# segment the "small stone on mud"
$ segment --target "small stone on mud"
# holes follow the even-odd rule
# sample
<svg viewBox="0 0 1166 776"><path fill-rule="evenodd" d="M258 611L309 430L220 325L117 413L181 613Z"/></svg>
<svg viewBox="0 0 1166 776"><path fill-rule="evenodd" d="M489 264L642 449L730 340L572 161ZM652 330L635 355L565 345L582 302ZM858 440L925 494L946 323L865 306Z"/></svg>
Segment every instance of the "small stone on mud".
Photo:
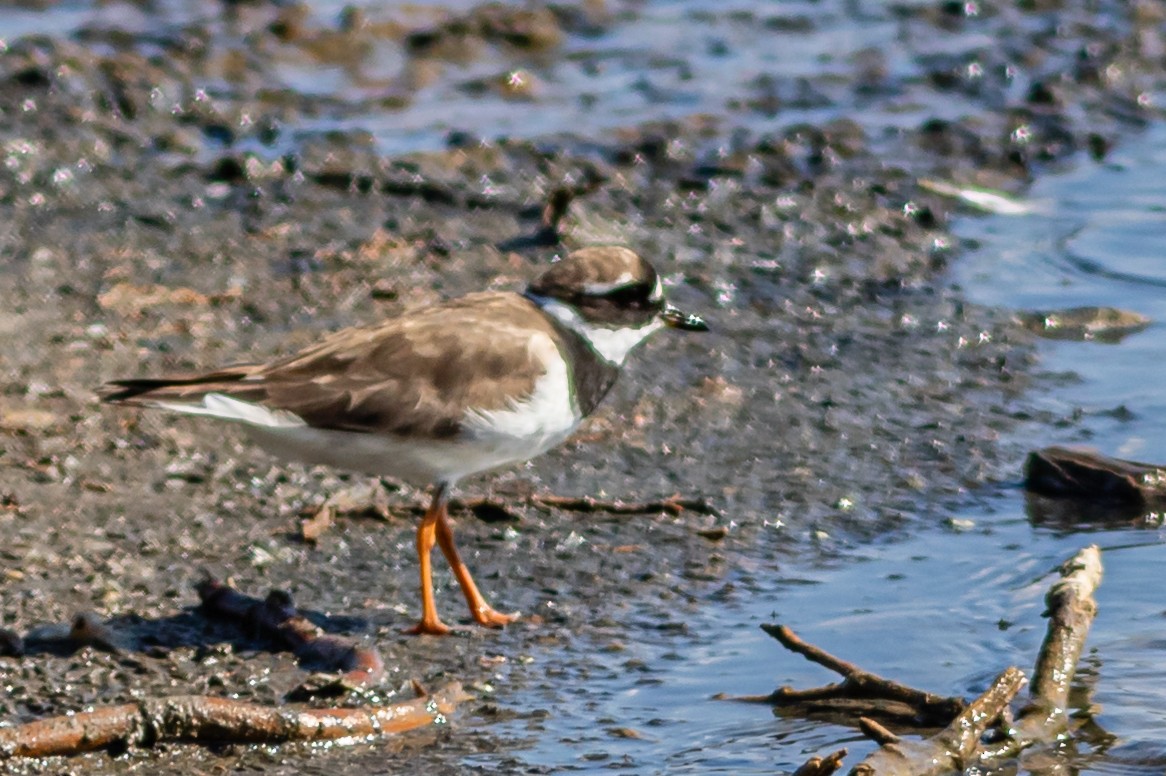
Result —
<svg viewBox="0 0 1166 776"><path fill-rule="evenodd" d="M966 532L974 529L976 525L975 521L970 519L950 517L945 520L945 525L949 528L957 532Z"/></svg>
<svg viewBox="0 0 1166 776"><path fill-rule="evenodd" d="M723 526L716 526L706 529L701 529L696 532L698 535L711 541L719 541L725 538L729 532L729 527Z"/></svg>

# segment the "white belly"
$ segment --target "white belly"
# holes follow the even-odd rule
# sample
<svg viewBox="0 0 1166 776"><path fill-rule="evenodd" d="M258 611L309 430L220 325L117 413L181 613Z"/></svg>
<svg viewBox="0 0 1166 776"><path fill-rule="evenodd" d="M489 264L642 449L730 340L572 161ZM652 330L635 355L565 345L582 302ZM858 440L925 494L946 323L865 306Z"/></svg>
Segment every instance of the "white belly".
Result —
<svg viewBox="0 0 1166 776"><path fill-rule="evenodd" d="M475 435L446 440L417 439L311 428L307 426L274 428L244 424L247 434L260 446L277 457L379 476L388 476L419 486L442 482L452 485L464 477L524 461L543 453L564 441L574 429L574 425L557 433L549 433L533 437L517 437L501 435Z"/></svg>

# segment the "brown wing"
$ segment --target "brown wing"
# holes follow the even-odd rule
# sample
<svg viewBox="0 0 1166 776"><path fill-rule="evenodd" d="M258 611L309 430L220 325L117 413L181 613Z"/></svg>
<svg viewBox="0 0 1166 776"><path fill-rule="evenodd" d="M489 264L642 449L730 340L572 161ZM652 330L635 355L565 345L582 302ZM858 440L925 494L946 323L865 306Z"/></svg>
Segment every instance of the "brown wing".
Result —
<svg viewBox="0 0 1166 776"><path fill-rule="evenodd" d="M295 414L314 427L354 431L445 436L456 434L467 409L492 410L506 407L514 397L527 397L545 368L531 342L532 329L558 341L556 330L533 304L516 293L482 293L418 310L375 326L345 329L298 353L266 365L239 365L203 375L110 382L102 396L106 401L148 404L158 401L199 402L206 394L215 392Z"/></svg>

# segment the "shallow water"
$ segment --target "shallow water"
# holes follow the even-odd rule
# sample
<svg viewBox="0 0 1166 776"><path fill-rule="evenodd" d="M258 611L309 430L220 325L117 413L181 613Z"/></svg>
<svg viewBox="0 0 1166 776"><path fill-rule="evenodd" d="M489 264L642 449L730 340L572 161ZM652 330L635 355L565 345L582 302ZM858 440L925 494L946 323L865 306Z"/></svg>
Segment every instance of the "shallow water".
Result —
<svg viewBox="0 0 1166 776"><path fill-rule="evenodd" d="M1017 460L1017 486L979 497L975 507L922 515L910 534L838 554L832 562L804 568L784 567L778 580L761 569L738 573L735 582L745 591L723 607L709 606L688 619L688 639L636 644L630 654L652 667L650 684L628 675L589 681L569 706L557 706L520 758L540 765L599 771L626 766L638 772L767 774L798 765L811 755L847 745L851 763L874 746L847 729L772 716L766 707L709 700L714 693L761 694L783 684L806 688L834 680L824 671L785 651L756 627L761 622L783 622L807 640L876 672L937 693L975 696L1008 664L1030 671L1044 635L1043 598L1059 564L1089 543L1102 547L1106 575L1097 596L1099 610L1075 686L1076 713L1087 708L1099 728L1069 761L1082 773L1162 772L1166 761L1161 732L1166 722L1166 684L1160 677L1161 650L1166 643L1160 570L1166 561L1166 532L1156 519L1048 525L1028 517ZM1076 375L1041 398L1047 407L1067 415L1080 410L1090 418L1064 437L1031 438L1031 449L1055 443L1088 443L1106 453L1162 463L1166 457L1166 396L1161 389L1166 346L1159 334L1166 307L1157 278L1166 276L1163 202L1166 191L1166 128L1157 127L1131 140L1102 164L1083 161L1072 171L1039 180L1029 195L1043 206L1025 217L967 217L956 231L981 245L957 266L953 279L976 301L1023 310L1090 305L1117 305L1149 315L1156 324L1118 344L1049 341L1040 345L1043 369ZM642 740L616 738L605 729L626 726L645 734ZM1112 416L1119 405L1134 414Z"/></svg>
<svg viewBox="0 0 1166 776"><path fill-rule="evenodd" d="M777 4L692 0L648 3L608 3L609 14L599 13L597 33L568 36L554 55L486 48L460 62L435 58L427 75L414 73L394 37L359 38L327 55L291 43L278 49L269 76L271 90L326 97L333 108L320 118L302 120L270 148L246 146L256 153L284 153L307 137L336 129L368 131L380 152L389 155L443 148L452 132L491 138L550 138L566 134L585 138L647 122L703 115L725 126L764 132L799 122L822 122L841 117L853 118L854 79L869 71L870 94L858 97L862 123L870 136L933 118L956 119L966 110L961 100L935 100L914 59L939 54L953 57L991 49L992 36L973 32L947 37L937 50L930 26L880 6L857 10L847 3L806 0ZM51 11L5 9L0 44L25 35L70 35L112 28L151 33L177 29L195 19L209 23L225 41L247 27L245 22L228 22L218 6L165 1L152 4L148 15L130 4L75 2L53 5ZM471 0L446 0L440 3L358 4L372 23L399 22L421 27L479 5ZM331 33L348 3L314 0L306 23L314 32ZM493 84L513 76L529 83L529 97L518 96ZM376 99L391 92L402 95L400 107L392 108ZM370 53L352 64L349 48L368 44ZM210 84L209 93L233 88L224 82ZM928 4L906 1L901 8L918 8Z"/></svg>
<svg viewBox="0 0 1166 776"><path fill-rule="evenodd" d="M1086 305L1114 306L1142 313L1154 321L1150 328L1115 345L1100 343L1048 342L1042 347L1042 362L1049 372L1073 372L1082 382L1056 391L1049 399L1065 409L1079 408L1090 417L1091 438L1077 441L1093 444L1109 454L1155 462L1166 459L1166 394L1161 390L1164 347L1161 335L1166 315L1166 204L1163 174L1166 170L1166 131L1158 124L1116 149L1103 163L1083 161L1072 171L1038 180L1029 196L1040 212L1017 218L970 219L961 232L983 243L957 270L956 280L977 301L1017 309L1044 310ZM1135 415L1131 420L1112 416L1113 410L1123 405Z"/></svg>

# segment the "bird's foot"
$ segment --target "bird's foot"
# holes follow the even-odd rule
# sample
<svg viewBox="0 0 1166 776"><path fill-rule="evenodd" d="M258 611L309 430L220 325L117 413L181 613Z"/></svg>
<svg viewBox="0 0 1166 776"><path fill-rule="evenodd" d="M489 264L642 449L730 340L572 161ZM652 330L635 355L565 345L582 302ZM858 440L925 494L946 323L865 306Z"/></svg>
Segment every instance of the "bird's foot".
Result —
<svg viewBox="0 0 1166 776"><path fill-rule="evenodd" d="M484 606L473 611L472 614L474 620L479 624L487 627L496 628L501 628L521 618L521 613L517 612L508 614L499 612L488 606Z"/></svg>
<svg viewBox="0 0 1166 776"><path fill-rule="evenodd" d="M441 620L436 618L430 619L423 618L418 623L410 627L403 629L403 633L411 635L432 635L439 636L448 635L452 630L449 626L445 625Z"/></svg>

